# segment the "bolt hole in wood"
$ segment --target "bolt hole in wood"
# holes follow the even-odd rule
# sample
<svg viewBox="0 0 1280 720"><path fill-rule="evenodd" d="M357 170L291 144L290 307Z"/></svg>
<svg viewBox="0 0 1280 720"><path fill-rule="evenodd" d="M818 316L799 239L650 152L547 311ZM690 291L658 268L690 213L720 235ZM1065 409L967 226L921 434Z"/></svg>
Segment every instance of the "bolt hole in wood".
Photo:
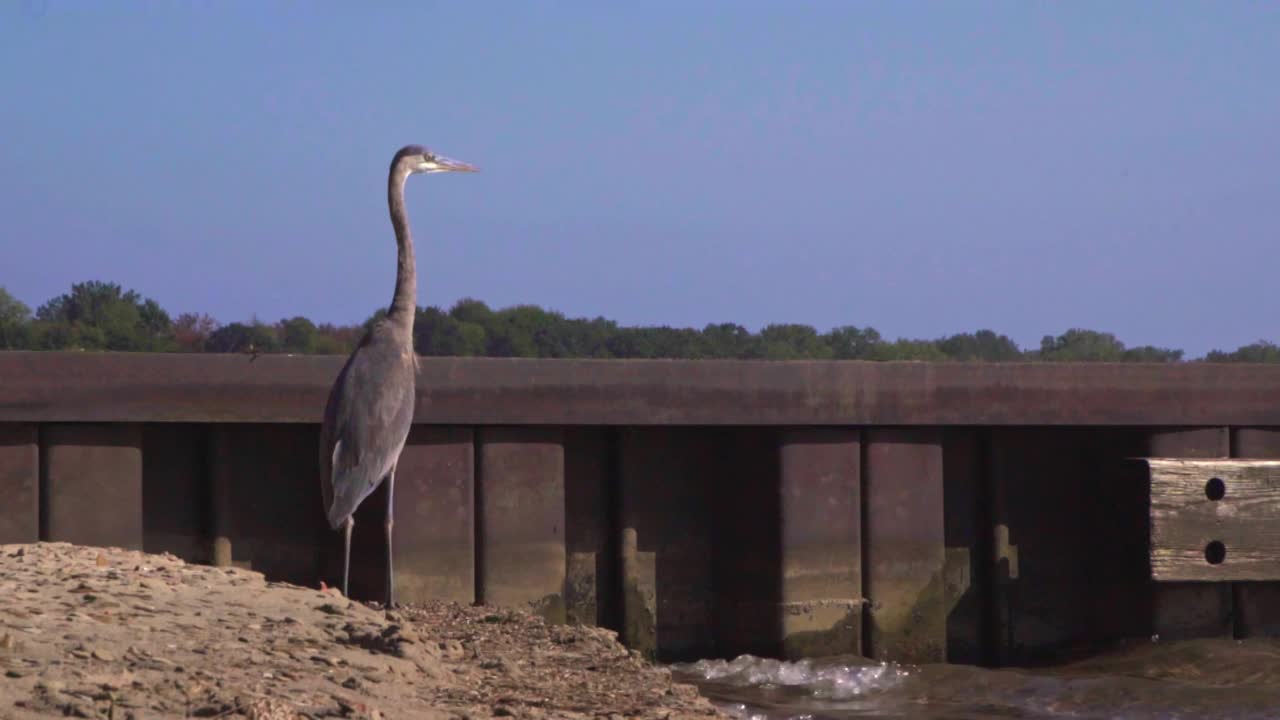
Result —
<svg viewBox="0 0 1280 720"><path fill-rule="evenodd" d="M1205 557L1207 562L1212 565L1219 565L1224 561L1226 554L1226 549L1224 544L1220 541L1215 540L1208 543L1205 548Z"/></svg>
<svg viewBox="0 0 1280 720"><path fill-rule="evenodd" d="M1225 483L1220 478L1214 478L1209 479L1205 486L1205 493L1207 498L1211 501L1217 501L1222 499L1225 494Z"/></svg>

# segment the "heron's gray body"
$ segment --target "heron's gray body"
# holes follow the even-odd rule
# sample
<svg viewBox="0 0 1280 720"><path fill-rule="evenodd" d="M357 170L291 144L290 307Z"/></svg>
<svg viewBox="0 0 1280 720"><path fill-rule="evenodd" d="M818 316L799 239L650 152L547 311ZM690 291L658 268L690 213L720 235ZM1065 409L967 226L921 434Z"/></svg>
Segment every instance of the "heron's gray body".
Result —
<svg viewBox="0 0 1280 720"><path fill-rule="evenodd" d="M438 156L418 145L402 147L393 158L388 177L388 205L397 243L397 273L393 299L387 315L370 328L335 380L326 405L321 433L320 458L322 498L327 519L332 529L345 528L343 593L347 595L353 515L359 505L385 480L388 486L385 526L386 540L386 604L394 605L392 533L396 465L409 434L414 410L417 361L413 345L413 325L416 312L416 274L414 248L404 204L404 184L410 174L475 170L472 166Z"/></svg>
<svg viewBox="0 0 1280 720"><path fill-rule="evenodd" d="M415 356L399 336L405 332L390 318L384 318L373 326L350 357L337 378L328 398L321 433L321 466L323 499L329 525L335 530L342 526L366 497L374 491L393 469L405 444L411 426L415 399Z"/></svg>

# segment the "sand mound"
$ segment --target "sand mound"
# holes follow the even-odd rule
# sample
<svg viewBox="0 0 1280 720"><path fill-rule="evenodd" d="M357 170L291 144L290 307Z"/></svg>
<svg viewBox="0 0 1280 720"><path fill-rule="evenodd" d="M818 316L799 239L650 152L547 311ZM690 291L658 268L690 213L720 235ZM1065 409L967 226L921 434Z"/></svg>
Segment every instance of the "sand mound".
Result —
<svg viewBox="0 0 1280 720"><path fill-rule="evenodd" d="M473 718L502 716L540 718L625 717L663 718L712 717L718 714L691 686L673 683L667 670L649 665L626 651L609 630L549 625L528 613L441 603L386 612L342 598L339 593L266 582L261 573L188 564L173 556L54 543L0 545L0 719L63 716L98 718L243 717L265 720L293 718Z"/></svg>

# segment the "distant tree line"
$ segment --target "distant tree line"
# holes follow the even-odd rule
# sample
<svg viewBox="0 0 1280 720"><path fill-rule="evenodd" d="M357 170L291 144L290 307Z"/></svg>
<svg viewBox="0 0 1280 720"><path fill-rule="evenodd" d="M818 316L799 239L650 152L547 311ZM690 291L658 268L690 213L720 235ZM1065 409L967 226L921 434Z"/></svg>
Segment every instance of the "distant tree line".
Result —
<svg viewBox="0 0 1280 720"><path fill-rule="evenodd" d="M1149 346L1129 347L1109 333L1080 329L1043 337L1039 347L1023 350L1008 337L986 329L934 339L885 339L872 327L841 326L824 333L804 324L771 324L756 333L734 323L709 324L703 328L624 327L603 318L573 318L529 304L494 310L479 300L465 298L446 311L436 307L418 308L415 325L415 348L421 355L568 358L687 358L896 360L1183 362L1182 350ZM380 309L361 325L317 324L301 315L267 324L258 320L222 324L208 315L186 313L173 317L156 302L114 283L92 281L80 283L32 311L0 287L0 350L65 350L170 352L347 354L353 349L368 326L386 313ZM1271 342L1261 341L1230 351L1211 351L1200 361L1280 363L1280 348Z"/></svg>

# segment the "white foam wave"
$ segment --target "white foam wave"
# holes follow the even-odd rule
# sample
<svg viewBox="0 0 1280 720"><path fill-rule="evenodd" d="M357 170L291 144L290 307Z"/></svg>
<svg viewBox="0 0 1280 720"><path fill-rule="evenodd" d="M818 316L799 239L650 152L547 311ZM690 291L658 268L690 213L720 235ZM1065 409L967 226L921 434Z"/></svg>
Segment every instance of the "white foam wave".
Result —
<svg viewBox="0 0 1280 720"><path fill-rule="evenodd" d="M872 692L886 690L897 686L911 674L910 669L887 663L852 665L825 663L818 664L808 660L784 661L747 655L743 655L728 661L722 659L704 660L678 666L678 670L693 675L698 675L709 681L749 687L783 686L805 688L816 698L839 700L856 698Z"/></svg>

